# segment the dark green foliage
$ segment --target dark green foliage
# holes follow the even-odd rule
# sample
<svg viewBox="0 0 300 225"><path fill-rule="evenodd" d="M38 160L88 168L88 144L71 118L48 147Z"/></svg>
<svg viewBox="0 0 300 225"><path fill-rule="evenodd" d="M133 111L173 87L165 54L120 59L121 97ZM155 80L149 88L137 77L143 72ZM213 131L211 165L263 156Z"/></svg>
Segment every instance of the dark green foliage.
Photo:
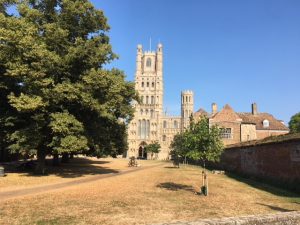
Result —
<svg viewBox="0 0 300 225"><path fill-rule="evenodd" d="M58 154L78 152L86 152L99 155L119 154L126 149L126 125L133 116L132 100L137 99L133 83L125 81L125 74L117 69L106 70L102 67L117 57L112 51L107 34L109 28L102 10L96 10L88 0L32 0L17 2L16 5L20 16L9 16L5 13L5 9L11 1L0 1L0 109L1 141L13 152L31 152L43 157L47 154Z"/></svg>
<svg viewBox="0 0 300 225"><path fill-rule="evenodd" d="M292 116L290 121L289 124L289 128L291 133L300 133L300 113L298 113Z"/></svg>
<svg viewBox="0 0 300 225"><path fill-rule="evenodd" d="M180 157L188 157L194 160L201 160L204 164L208 161L215 162L219 160L221 154L223 149L223 145L218 127L214 126L209 127L209 121L207 117L203 117L196 123L192 120L189 128L181 133L175 136L173 142L171 143L172 153L175 158Z"/></svg>

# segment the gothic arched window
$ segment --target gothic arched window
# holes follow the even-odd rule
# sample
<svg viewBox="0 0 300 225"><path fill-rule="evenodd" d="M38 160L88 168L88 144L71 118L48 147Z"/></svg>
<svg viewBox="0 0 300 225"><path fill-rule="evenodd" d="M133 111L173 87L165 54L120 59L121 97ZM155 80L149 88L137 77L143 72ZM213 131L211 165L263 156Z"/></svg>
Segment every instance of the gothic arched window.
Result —
<svg viewBox="0 0 300 225"><path fill-rule="evenodd" d="M151 67L151 59L149 58L147 58L146 65L146 67Z"/></svg>
<svg viewBox="0 0 300 225"><path fill-rule="evenodd" d="M154 101L154 96L151 96L151 104L152 104L156 103Z"/></svg>

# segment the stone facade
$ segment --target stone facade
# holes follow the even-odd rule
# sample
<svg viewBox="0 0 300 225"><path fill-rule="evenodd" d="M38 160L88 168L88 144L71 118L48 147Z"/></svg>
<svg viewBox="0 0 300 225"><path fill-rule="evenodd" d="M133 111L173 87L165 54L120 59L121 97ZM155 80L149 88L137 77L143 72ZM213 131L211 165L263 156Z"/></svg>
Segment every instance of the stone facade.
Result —
<svg viewBox="0 0 300 225"><path fill-rule="evenodd" d="M127 157L133 156L143 158L147 158L147 155L145 151L145 146L156 141L160 142L161 150L157 157L159 159L169 159L169 147L175 134L179 133L182 127L182 124L186 125L187 123L188 114L193 113L193 94L191 91L183 92L182 96L184 100L182 104L182 112L184 112L184 117L178 116L166 116L163 111L163 97L164 93L163 78L163 48L162 44L158 44L156 51L143 51L142 46L138 44L137 51L135 83L135 88L140 97L140 103L134 103L135 111L134 118L129 125L128 130L128 142L129 146L127 154Z"/></svg>
<svg viewBox="0 0 300 225"><path fill-rule="evenodd" d="M181 94L181 116L167 116L163 111L164 84L163 75L163 48L162 44L158 44L156 51L143 51L142 46L138 44L137 51L135 81L135 88L140 97L140 103L136 102L133 105L135 109L134 119L130 123L128 127L128 147L127 157L133 156L143 158L148 157L145 150L145 146L156 141L160 143L161 147L161 151L157 156L158 159L169 159L170 145L175 135L189 126L190 115L197 121L204 115L209 118L210 125L217 124L222 130L222 137L225 145L235 144L244 141L249 141L263 138L269 136L288 133L290 131L281 122L275 119L272 115L265 113L258 113L256 104L252 104L252 113L236 113L228 104L219 112L217 108L217 104L212 103L212 113L207 113L203 108L194 113L194 96L192 91L183 91Z"/></svg>

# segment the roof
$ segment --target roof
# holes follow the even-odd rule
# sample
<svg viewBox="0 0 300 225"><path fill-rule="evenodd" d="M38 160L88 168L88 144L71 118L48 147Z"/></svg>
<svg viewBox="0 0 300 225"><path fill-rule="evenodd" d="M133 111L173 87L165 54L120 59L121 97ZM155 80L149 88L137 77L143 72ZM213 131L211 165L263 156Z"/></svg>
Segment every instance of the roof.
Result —
<svg viewBox="0 0 300 225"><path fill-rule="evenodd" d="M218 111L217 113L212 115L211 118L212 119L217 122L226 121L241 121L241 118L239 116L232 108L229 104L226 104L219 113Z"/></svg>
<svg viewBox="0 0 300 225"><path fill-rule="evenodd" d="M288 133L290 134L285 134L277 136L271 136L264 138L266 139L258 140L253 140L251 141L238 143L226 146L226 149L239 148L243 147L247 147L259 145L268 144L279 143L292 141L296 141L300 140L300 133L294 133L292 134Z"/></svg>
<svg viewBox="0 0 300 225"><path fill-rule="evenodd" d="M254 115L251 113L237 113L242 120L246 123L252 123L256 124L256 129L259 130L281 130L288 131L289 129L280 121L275 118L274 117L274 116L268 113L259 113L255 115ZM268 120L269 122L269 127L263 127L263 122L264 120Z"/></svg>
<svg viewBox="0 0 300 225"><path fill-rule="evenodd" d="M193 114L194 118L198 118L202 116L204 116L208 117L210 115L202 108L201 108Z"/></svg>

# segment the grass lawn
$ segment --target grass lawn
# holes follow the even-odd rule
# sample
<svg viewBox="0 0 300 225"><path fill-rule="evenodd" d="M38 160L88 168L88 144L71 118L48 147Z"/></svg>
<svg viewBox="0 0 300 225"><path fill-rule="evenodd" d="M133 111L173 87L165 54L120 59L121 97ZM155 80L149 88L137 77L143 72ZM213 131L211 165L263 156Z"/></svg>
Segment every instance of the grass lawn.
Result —
<svg viewBox="0 0 300 225"><path fill-rule="evenodd" d="M92 157L76 157L73 159L69 161L71 162L55 167L49 166L47 170L49 175L45 176L38 176L29 171L20 172L15 169L16 166L5 166L7 167L5 171L7 175L6 177L0 179L0 191L5 191L16 190L30 187L66 182L93 176L95 175L111 173L117 173L121 171L129 170L128 165L128 159L113 159L111 158L99 159ZM145 161L144 164L150 165L157 163L157 161ZM50 166L52 162L50 158L46 161Z"/></svg>
<svg viewBox="0 0 300 225"><path fill-rule="evenodd" d="M209 197L194 195L194 191L199 191L201 179L201 168L193 166L188 166L177 169L168 163L161 164L153 161L141 161L142 167L153 165L158 166L138 171L57 190L46 193L21 197L0 202L0 224L147 224L180 220L186 220L191 221L203 218L209 218L284 212L300 210L300 197L295 194L247 180L245 182L222 175L216 174L209 174ZM120 159L116 160L107 160L109 163L99 163L104 161L98 159L97 172L101 171L101 167L111 170L126 170L127 161ZM79 179L83 176L68 178L53 173L53 180L48 182L61 182L65 179ZM26 182L27 186L37 185L34 180L31 184L30 179L47 179L47 177L35 177L26 176ZM14 188L14 182L10 181L7 188ZM86 173L82 171L86 176L94 176L91 171ZM4 189L5 184L0 178L0 183ZM18 175L21 181L25 176ZM69 173L73 173L70 166Z"/></svg>

